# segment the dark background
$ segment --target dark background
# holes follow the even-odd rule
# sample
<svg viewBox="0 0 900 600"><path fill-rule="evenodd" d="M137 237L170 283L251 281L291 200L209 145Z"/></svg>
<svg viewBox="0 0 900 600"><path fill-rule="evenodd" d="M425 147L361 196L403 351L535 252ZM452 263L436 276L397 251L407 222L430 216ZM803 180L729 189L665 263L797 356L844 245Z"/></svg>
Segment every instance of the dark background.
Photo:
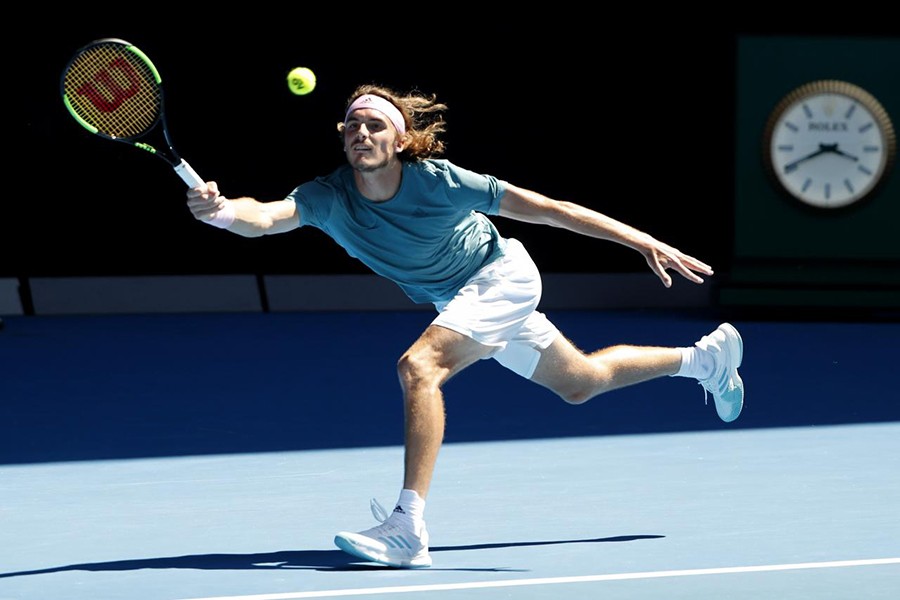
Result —
<svg viewBox="0 0 900 600"><path fill-rule="evenodd" d="M557 199L575 201L629 223L711 264L721 273L731 262L734 202L735 56L737 39L743 34L880 36L898 34L898 27L874 22L863 26L755 16L719 22L685 13L646 15L636 6L614 16L593 9L490 15L447 8L368 7L320 8L308 15L300 6L269 10L262 7L231 13L168 6L162 14L111 16L105 9L58 11L28 6L16 35L35 40L33 46L4 41L12 55L13 138L5 169L13 193L0 219L0 277L225 273L304 274L368 272L321 233L312 229L264 239L242 239L196 222L184 206L184 184L165 163L135 149L91 135L72 120L60 100L59 78L76 49L100 37L120 37L140 47L155 63L164 80L169 122L176 147L202 177L218 182L225 195L280 199L302 182L331 171L344 161L336 129L345 101L356 85L375 81L398 89L434 92L448 105L445 157L471 170L489 173ZM544 272L627 272L647 269L637 253L557 230L495 219L503 235L522 238ZM289 93L284 78L292 66L310 66L319 78L313 94L300 98ZM44 28L49 16L59 25L55 34Z"/></svg>

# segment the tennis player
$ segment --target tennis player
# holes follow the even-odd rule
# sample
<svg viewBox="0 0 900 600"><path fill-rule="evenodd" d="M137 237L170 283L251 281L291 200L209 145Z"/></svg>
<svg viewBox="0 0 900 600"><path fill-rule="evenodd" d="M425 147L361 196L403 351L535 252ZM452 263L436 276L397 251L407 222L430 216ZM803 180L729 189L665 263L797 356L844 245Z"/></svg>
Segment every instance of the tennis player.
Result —
<svg viewBox="0 0 900 600"><path fill-rule="evenodd" d="M195 219L246 237L281 234L305 227L317 227L374 272L396 283L416 303L432 303L438 315L398 360L397 367L405 411L404 480L391 515L374 502L373 512L381 524L361 532L339 532L334 541L339 548L361 559L405 569L432 566L424 512L426 500L444 433L445 419L442 385L477 360L490 359L551 391L570 404L580 404L607 392L665 376L695 378L714 399L719 418L733 422L742 411L744 388L738 372L743 352L741 335L727 322L688 347L649 347L618 345L587 353L573 345L538 308L542 291L541 274L519 240L502 237L489 215L566 229L576 234L620 244L639 252L667 289L673 284L669 270L698 285L714 272L710 266L622 222L576 204L552 199L489 175L472 172L442 158L445 104L436 101L435 95L403 94L381 86L363 85L351 94L338 129L342 136L347 163L328 174L303 183L282 199L263 201L248 197L226 199L213 181L187 192L187 205Z"/></svg>

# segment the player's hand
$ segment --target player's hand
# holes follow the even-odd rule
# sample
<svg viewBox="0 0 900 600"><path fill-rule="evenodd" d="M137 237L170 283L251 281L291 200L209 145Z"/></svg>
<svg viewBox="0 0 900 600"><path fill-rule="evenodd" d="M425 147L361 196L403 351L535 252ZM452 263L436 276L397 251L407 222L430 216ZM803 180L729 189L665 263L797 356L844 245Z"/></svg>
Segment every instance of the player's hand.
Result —
<svg viewBox="0 0 900 600"><path fill-rule="evenodd" d="M193 216L198 220L205 222L209 222L213 220L226 203L226 198L220 195L215 181L210 181L200 187L187 190L187 205Z"/></svg>
<svg viewBox="0 0 900 600"><path fill-rule="evenodd" d="M644 252L648 264L668 289L672 284L672 279L667 270L672 269L693 283L702 284L705 280L696 273L709 276L714 274L712 267L695 258L685 254L670 246L655 240Z"/></svg>

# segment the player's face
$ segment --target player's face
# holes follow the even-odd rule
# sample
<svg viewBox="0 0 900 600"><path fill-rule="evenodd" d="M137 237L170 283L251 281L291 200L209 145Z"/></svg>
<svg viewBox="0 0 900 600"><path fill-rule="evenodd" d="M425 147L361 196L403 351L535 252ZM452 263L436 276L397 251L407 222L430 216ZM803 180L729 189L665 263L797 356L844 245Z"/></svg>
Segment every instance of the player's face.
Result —
<svg viewBox="0 0 900 600"><path fill-rule="evenodd" d="M353 112L345 123L344 134L344 147L347 160L354 169L363 172L371 172L388 166L395 158L397 150L397 132L387 117L377 110L369 109L361 109Z"/></svg>

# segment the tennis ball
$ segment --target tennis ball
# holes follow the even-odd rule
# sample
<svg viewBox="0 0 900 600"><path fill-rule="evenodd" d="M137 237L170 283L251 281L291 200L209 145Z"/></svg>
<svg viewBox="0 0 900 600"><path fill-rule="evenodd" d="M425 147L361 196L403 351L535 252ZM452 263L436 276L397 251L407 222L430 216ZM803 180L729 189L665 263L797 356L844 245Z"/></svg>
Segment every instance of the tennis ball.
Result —
<svg viewBox="0 0 900 600"><path fill-rule="evenodd" d="M310 93L315 89L316 83L316 75L311 69L304 67L296 67L289 72L287 78L288 87L293 94L298 95L306 95Z"/></svg>

